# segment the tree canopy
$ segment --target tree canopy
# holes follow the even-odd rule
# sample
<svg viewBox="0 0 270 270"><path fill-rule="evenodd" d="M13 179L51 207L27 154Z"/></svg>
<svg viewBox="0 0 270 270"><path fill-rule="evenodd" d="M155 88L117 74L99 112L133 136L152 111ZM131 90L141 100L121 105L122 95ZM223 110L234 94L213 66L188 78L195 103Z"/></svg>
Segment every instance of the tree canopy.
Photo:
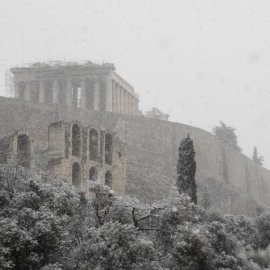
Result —
<svg viewBox="0 0 270 270"><path fill-rule="evenodd" d="M259 269L259 265L265 267L269 262L265 253L259 252L259 247L263 250L270 244L269 213L264 213L256 219L249 218L242 216L223 215L203 208L194 204L186 194L177 194L152 205L144 205L132 198L118 198L108 187L95 183L91 188L92 195L88 198L78 190L59 179L51 179L21 168L0 167L0 269L18 269L69 270L73 269L140 270L176 269L191 270L240 270L252 270Z"/></svg>
<svg viewBox="0 0 270 270"><path fill-rule="evenodd" d="M217 138L227 145L240 152L241 152L241 148L238 146L238 142L237 137L235 133L235 128L228 126L224 123L225 122L220 121L220 125L214 127L213 132Z"/></svg>

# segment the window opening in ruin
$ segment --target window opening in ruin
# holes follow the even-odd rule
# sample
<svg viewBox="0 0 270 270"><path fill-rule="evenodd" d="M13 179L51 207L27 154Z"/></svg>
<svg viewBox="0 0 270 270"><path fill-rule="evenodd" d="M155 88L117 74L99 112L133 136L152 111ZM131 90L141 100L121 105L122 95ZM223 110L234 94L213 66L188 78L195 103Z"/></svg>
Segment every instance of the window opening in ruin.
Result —
<svg viewBox="0 0 270 270"><path fill-rule="evenodd" d="M108 170L105 174L105 185L106 185L111 188L112 188L112 173L109 171Z"/></svg>
<svg viewBox="0 0 270 270"><path fill-rule="evenodd" d="M81 144L81 134L79 126L76 124L75 123L72 127L72 155L75 156L80 156Z"/></svg>
<svg viewBox="0 0 270 270"><path fill-rule="evenodd" d="M19 82L18 87L18 93L19 99L24 100L25 98L26 84L25 82Z"/></svg>
<svg viewBox="0 0 270 270"><path fill-rule="evenodd" d="M105 162L106 164L110 164L111 166L112 162L112 135L110 134L106 134L105 139Z"/></svg>
<svg viewBox="0 0 270 270"><path fill-rule="evenodd" d="M89 180L92 181L97 181L98 177L96 168L95 167L91 167L89 171Z"/></svg>
<svg viewBox="0 0 270 270"><path fill-rule="evenodd" d="M59 87L59 93L58 100L60 104L66 104L66 99L67 85L67 81L63 79L62 79L58 81L59 85L58 83Z"/></svg>
<svg viewBox="0 0 270 270"><path fill-rule="evenodd" d="M31 84L31 101L37 103L39 102L40 88L39 82L37 81L32 81Z"/></svg>
<svg viewBox="0 0 270 270"><path fill-rule="evenodd" d="M89 134L89 156L90 160L98 161L98 132L94 129L90 129Z"/></svg>
<svg viewBox="0 0 270 270"><path fill-rule="evenodd" d="M17 141L17 161L18 165L29 168L30 167L31 155L31 145L30 140L28 136L24 134L22 134L18 136Z"/></svg>
<svg viewBox="0 0 270 270"><path fill-rule="evenodd" d="M74 164L73 162L72 169L72 184L78 187L79 185L80 187L81 181L81 170L80 166L76 161Z"/></svg>
<svg viewBox="0 0 270 270"><path fill-rule="evenodd" d="M79 104L81 93L81 87L79 83L75 82L73 82L72 87L72 106L76 108L80 107L79 106Z"/></svg>
<svg viewBox="0 0 270 270"><path fill-rule="evenodd" d="M53 101L53 81L45 81L44 84L44 102L47 103L52 103Z"/></svg>

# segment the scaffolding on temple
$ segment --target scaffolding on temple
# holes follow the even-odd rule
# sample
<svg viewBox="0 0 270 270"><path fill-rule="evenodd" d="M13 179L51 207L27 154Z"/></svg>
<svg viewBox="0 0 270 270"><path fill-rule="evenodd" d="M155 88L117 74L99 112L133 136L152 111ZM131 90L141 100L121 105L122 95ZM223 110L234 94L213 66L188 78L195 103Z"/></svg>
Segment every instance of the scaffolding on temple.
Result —
<svg viewBox="0 0 270 270"><path fill-rule="evenodd" d="M14 97L14 77L13 73L9 70L8 69L5 73L5 96L10 97Z"/></svg>

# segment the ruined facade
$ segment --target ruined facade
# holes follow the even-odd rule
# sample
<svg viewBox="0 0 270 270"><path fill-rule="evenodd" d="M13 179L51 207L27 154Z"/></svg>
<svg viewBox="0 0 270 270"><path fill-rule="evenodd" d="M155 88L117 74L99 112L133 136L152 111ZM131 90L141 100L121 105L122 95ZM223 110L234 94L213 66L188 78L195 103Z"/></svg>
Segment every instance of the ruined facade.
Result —
<svg viewBox="0 0 270 270"><path fill-rule="evenodd" d="M17 165L29 168L33 167L33 142L30 137L27 131L23 130L19 130L10 135L7 135L1 138L0 141L0 163L13 163L16 167Z"/></svg>
<svg viewBox="0 0 270 270"><path fill-rule="evenodd" d="M0 163L7 163L37 170L46 175L63 178L68 182L88 193L91 182L99 182L108 186L116 192L116 194L122 195L125 193L126 175L126 161L125 144L121 142L115 134L108 130L100 130L94 127L84 126L77 121L69 123L61 122L52 123L48 128L48 145L47 149L43 150L41 156L37 154L39 147L31 137L28 132L21 130L15 132L0 139ZM42 165L39 161L43 161Z"/></svg>
<svg viewBox="0 0 270 270"><path fill-rule="evenodd" d="M30 137L31 147L20 147L20 151L24 153L31 153L30 165L49 174L62 176L75 185L79 183L87 185L87 180L92 181L98 177L105 183L112 186L120 194L125 193L146 202L167 198L171 192L175 192L177 152L180 141L189 134L193 141L196 154L195 159L197 164L196 179L198 187L198 203L202 201L204 188L207 186L210 193L211 206L226 213L254 215L257 206L270 207L270 171L257 164L249 158L225 145L212 134L199 128L154 118L145 117L136 113L125 113L121 110L115 111L99 109L85 107L85 101L80 93L79 108L71 105L69 97L69 102L45 102L39 97L38 102L29 97L29 84L23 89L23 94L16 88L16 98L8 98L0 97L0 135L3 139L0 143L0 148L9 154L0 157L3 162L8 159L14 157L13 153L17 148L15 141L19 134L15 132L19 129L21 133ZM79 77L90 67L75 66L74 68L62 67L55 67L56 80L60 79L59 69ZM109 145L112 137L112 164L106 164L105 138L106 134L112 135L107 137L107 145ZM48 72L53 79L54 68L50 69L38 67L39 72L35 78L46 78ZM18 75L13 68L15 82L25 81ZM100 76L97 76L96 86L98 94ZM109 70L111 75L114 71L110 66ZM111 156L109 155L106 162L110 162ZM22 137L21 141L29 141ZM86 150L82 151L78 144ZM98 140L94 139L98 133ZM9 143L14 138L13 144ZM97 140L99 145L94 144ZM56 100L54 96L51 100Z"/></svg>
<svg viewBox="0 0 270 270"><path fill-rule="evenodd" d="M126 161L125 146L114 133L108 130L100 130L92 126L83 126L79 121L70 123L58 122L54 123L49 126L48 153L46 153L48 160L48 165L47 167L48 173L54 176L60 176L66 179L75 186L81 187L85 190L88 190L87 180L94 182L98 181L110 187L118 194L124 194L126 181Z"/></svg>

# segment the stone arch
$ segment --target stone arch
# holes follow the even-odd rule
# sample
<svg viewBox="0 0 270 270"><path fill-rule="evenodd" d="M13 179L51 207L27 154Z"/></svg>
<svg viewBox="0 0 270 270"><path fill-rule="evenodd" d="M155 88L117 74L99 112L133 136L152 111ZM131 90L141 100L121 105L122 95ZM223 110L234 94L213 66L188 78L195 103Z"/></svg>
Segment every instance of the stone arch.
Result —
<svg viewBox="0 0 270 270"><path fill-rule="evenodd" d="M89 159L92 160L97 161L98 159L98 133L96 129L92 128L91 128L89 132Z"/></svg>
<svg viewBox="0 0 270 270"><path fill-rule="evenodd" d="M31 144L30 140L28 136L24 134L20 134L17 138L17 161L18 165L29 168L30 167L31 159Z"/></svg>
<svg viewBox="0 0 270 270"><path fill-rule="evenodd" d="M72 183L73 185L78 187L79 185L80 187L81 181L81 170L80 165L76 162L74 162L72 166Z"/></svg>
<svg viewBox="0 0 270 270"><path fill-rule="evenodd" d="M97 172L97 171L96 167L91 167L89 171L89 180L92 181L96 181L98 177Z"/></svg>
<svg viewBox="0 0 270 270"><path fill-rule="evenodd" d="M108 133L105 136L105 163L111 165L112 163L112 135Z"/></svg>
<svg viewBox="0 0 270 270"><path fill-rule="evenodd" d="M81 131L79 126L77 125L79 124L74 124L72 127L72 155L74 156L78 156L78 157L80 156L81 148Z"/></svg>
<svg viewBox="0 0 270 270"><path fill-rule="evenodd" d="M111 171L107 171L105 174L105 185L106 185L111 188L112 188L112 175Z"/></svg>

